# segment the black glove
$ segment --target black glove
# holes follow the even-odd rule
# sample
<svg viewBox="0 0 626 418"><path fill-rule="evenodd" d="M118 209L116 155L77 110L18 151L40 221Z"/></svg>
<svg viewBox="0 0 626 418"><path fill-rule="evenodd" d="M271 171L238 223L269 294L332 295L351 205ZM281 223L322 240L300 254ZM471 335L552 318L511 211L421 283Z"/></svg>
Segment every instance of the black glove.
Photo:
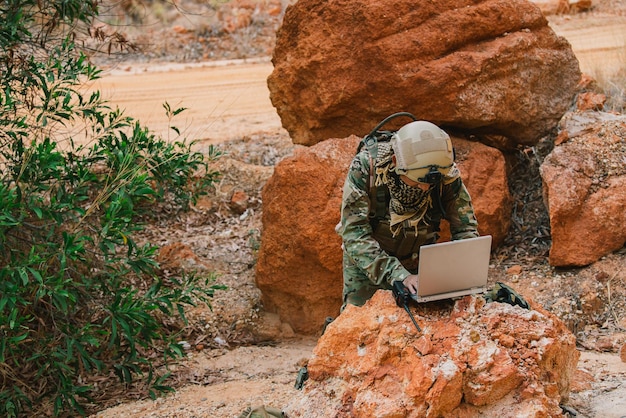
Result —
<svg viewBox="0 0 626 418"><path fill-rule="evenodd" d="M411 298L410 294L407 288L402 281L394 281L392 284L392 291L397 305L405 310L418 331L421 332L421 329L415 318L411 312L409 307L409 303Z"/></svg>
<svg viewBox="0 0 626 418"><path fill-rule="evenodd" d="M403 282L398 280L392 283L392 290L396 303L400 307L407 307L410 299L410 295L408 289L404 286Z"/></svg>
<svg viewBox="0 0 626 418"><path fill-rule="evenodd" d="M491 290L485 294L485 297L488 302L496 302L507 303L513 305L517 305L525 309L530 309L528 302L518 293L513 289L505 284L501 282L496 282L495 286Z"/></svg>

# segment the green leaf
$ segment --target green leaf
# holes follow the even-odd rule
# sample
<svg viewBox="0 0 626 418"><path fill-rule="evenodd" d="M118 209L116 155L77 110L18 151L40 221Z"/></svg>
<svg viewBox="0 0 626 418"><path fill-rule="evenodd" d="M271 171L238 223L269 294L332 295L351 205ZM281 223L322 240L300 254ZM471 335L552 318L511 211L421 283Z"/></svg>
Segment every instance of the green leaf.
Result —
<svg viewBox="0 0 626 418"><path fill-rule="evenodd" d="M21 279L22 283L23 287L24 286L28 285L29 280L27 271L23 268L19 268L17 271Z"/></svg>
<svg viewBox="0 0 626 418"><path fill-rule="evenodd" d="M30 273L34 278L37 283L42 284L43 282L43 278L40 272L31 267L28 267L28 270Z"/></svg>

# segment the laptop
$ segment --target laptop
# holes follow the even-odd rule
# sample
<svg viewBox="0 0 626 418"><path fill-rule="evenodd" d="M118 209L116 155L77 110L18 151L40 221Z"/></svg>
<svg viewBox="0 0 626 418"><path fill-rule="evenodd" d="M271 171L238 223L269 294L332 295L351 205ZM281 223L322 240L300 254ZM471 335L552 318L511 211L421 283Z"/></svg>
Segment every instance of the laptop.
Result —
<svg viewBox="0 0 626 418"><path fill-rule="evenodd" d="M459 297L471 294L483 293L486 291L492 239L490 235L427 245L420 247L418 272L419 276L418 289L417 293L410 296L418 302L426 302Z"/></svg>

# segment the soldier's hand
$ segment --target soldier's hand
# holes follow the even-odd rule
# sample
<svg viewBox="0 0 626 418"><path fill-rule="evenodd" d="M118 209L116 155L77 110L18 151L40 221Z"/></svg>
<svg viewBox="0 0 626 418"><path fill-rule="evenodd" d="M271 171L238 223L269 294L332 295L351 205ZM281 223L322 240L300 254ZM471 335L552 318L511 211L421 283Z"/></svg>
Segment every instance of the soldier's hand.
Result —
<svg viewBox="0 0 626 418"><path fill-rule="evenodd" d="M407 276L405 280L403 282L404 285L412 295L417 293L419 276L417 275L412 275L414 274Z"/></svg>

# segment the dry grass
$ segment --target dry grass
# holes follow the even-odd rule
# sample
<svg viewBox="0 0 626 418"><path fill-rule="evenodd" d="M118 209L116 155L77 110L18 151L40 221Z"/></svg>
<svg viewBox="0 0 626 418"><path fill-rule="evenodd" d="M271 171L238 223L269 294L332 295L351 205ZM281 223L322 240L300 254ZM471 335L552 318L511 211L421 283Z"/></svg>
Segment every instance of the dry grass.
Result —
<svg viewBox="0 0 626 418"><path fill-rule="evenodd" d="M616 36L615 44L619 45L610 52L612 58L611 63L605 62L599 62L595 64L589 72L589 74L595 81L594 91L605 95L607 99L603 111L620 113L624 113L626 109L626 34L621 34Z"/></svg>
<svg viewBox="0 0 626 418"><path fill-rule="evenodd" d="M626 109L626 72L622 71L609 78L598 80L598 88L607 98L604 108L605 111L623 114Z"/></svg>

